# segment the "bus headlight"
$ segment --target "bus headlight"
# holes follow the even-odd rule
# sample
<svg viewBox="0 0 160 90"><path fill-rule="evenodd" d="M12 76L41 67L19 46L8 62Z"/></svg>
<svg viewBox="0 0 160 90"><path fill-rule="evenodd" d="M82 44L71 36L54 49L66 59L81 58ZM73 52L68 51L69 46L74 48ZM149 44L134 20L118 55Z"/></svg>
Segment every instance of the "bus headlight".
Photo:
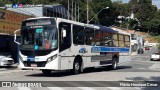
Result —
<svg viewBox="0 0 160 90"><path fill-rule="evenodd" d="M51 62L53 60L57 57L57 54L55 54L55 55L50 57L47 59L47 63Z"/></svg>

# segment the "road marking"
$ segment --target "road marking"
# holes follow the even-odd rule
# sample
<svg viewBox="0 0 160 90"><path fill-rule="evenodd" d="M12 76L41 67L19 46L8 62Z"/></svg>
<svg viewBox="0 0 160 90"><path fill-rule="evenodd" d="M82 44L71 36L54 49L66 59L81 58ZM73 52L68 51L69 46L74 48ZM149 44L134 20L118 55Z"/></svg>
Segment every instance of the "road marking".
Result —
<svg viewBox="0 0 160 90"><path fill-rule="evenodd" d="M146 63L157 63L158 62L144 61L144 60L133 60L134 63L135 61L138 63L138 62L146 62ZM137 61L139 61L137 62Z"/></svg>
<svg viewBox="0 0 160 90"><path fill-rule="evenodd" d="M134 57L151 57L149 56L144 56L141 55L137 56Z"/></svg>
<svg viewBox="0 0 160 90"><path fill-rule="evenodd" d="M89 87L84 86L80 84L69 82L63 82L69 84L73 86L81 86L79 87L75 87L78 88L85 90L97 90Z"/></svg>
<svg viewBox="0 0 160 90"><path fill-rule="evenodd" d="M112 90L121 90L121 88L115 87L106 87Z"/></svg>
<svg viewBox="0 0 160 90"><path fill-rule="evenodd" d="M84 90L97 90L89 87L88 87L76 87Z"/></svg>
<svg viewBox="0 0 160 90"><path fill-rule="evenodd" d="M140 87L133 87L137 90L144 90Z"/></svg>
<svg viewBox="0 0 160 90"><path fill-rule="evenodd" d="M31 88L25 87L17 87L17 89L22 90L33 90Z"/></svg>
<svg viewBox="0 0 160 90"><path fill-rule="evenodd" d="M47 87L48 89L55 90L65 90L65 89L58 87Z"/></svg>
<svg viewBox="0 0 160 90"><path fill-rule="evenodd" d="M8 69L4 68L0 68L0 71L8 71Z"/></svg>
<svg viewBox="0 0 160 90"><path fill-rule="evenodd" d="M20 71L22 74L22 72L26 72L26 70L8 70L6 71L0 72L0 75L6 75L15 73L15 74L19 74ZM17 73L17 72L18 72L18 73Z"/></svg>
<svg viewBox="0 0 160 90"><path fill-rule="evenodd" d="M153 65L148 68L150 69L160 69L160 64L159 63L157 64L153 64Z"/></svg>
<svg viewBox="0 0 160 90"><path fill-rule="evenodd" d="M66 90L56 85L49 83L47 84L53 87L45 87L52 90Z"/></svg>
<svg viewBox="0 0 160 90"><path fill-rule="evenodd" d="M139 69L143 69L141 70L145 69L149 69L147 68L136 68Z"/></svg>

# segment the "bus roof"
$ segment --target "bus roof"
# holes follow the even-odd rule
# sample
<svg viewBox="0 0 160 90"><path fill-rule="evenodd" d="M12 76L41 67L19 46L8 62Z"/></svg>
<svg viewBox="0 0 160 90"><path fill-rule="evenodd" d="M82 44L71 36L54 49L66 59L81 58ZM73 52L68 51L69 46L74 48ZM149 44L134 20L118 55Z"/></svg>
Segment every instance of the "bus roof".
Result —
<svg viewBox="0 0 160 90"><path fill-rule="evenodd" d="M99 29L99 30L111 33L117 33L119 32L108 27L104 26L91 24L87 24L79 22L66 19L61 18L54 18L56 19L59 21L69 22L70 23L78 25L87 27L95 29ZM47 18L53 18L55 17L38 17L34 18L29 18L25 20L28 20L38 19Z"/></svg>
<svg viewBox="0 0 160 90"><path fill-rule="evenodd" d="M99 30L111 33L117 33L119 32L108 27L100 25L88 24L83 23L70 20L59 18L58 19L65 21L63 22L68 22L68 21L73 24L79 25L92 28L95 29L99 29Z"/></svg>
<svg viewBox="0 0 160 90"><path fill-rule="evenodd" d="M30 20L37 19L48 18L54 18L52 17L36 17L32 18L28 18L24 20Z"/></svg>
<svg viewBox="0 0 160 90"><path fill-rule="evenodd" d="M106 32L113 33L117 33L119 32L112 29L105 26L100 26L100 28L99 29Z"/></svg>

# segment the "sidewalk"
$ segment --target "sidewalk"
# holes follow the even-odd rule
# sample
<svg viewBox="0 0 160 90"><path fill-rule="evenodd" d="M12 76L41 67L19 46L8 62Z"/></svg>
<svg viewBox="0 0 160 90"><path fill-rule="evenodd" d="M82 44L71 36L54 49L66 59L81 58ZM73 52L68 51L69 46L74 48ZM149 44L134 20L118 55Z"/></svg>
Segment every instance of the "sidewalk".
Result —
<svg viewBox="0 0 160 90"><path fill-rule="evenodd" d="M133 56L137 55L137 52L131 52L131 56Z"/></svg>

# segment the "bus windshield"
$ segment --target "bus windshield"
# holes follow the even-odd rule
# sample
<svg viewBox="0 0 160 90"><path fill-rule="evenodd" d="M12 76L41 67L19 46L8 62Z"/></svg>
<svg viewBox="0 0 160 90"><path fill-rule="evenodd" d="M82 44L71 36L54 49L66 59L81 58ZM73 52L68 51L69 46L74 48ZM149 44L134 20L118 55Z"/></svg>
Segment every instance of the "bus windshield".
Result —
<svg viewBox="0 0 160 90"><path fill-rule="evenodd" d="M57 48L58 45L57 44L58 37L57 37L58 35L57 30L55 25L45 25L41 26L22 26L21 37L22 35L21 40L22 40L21 49L34 50L42 50L53 49Z"/></svg>

